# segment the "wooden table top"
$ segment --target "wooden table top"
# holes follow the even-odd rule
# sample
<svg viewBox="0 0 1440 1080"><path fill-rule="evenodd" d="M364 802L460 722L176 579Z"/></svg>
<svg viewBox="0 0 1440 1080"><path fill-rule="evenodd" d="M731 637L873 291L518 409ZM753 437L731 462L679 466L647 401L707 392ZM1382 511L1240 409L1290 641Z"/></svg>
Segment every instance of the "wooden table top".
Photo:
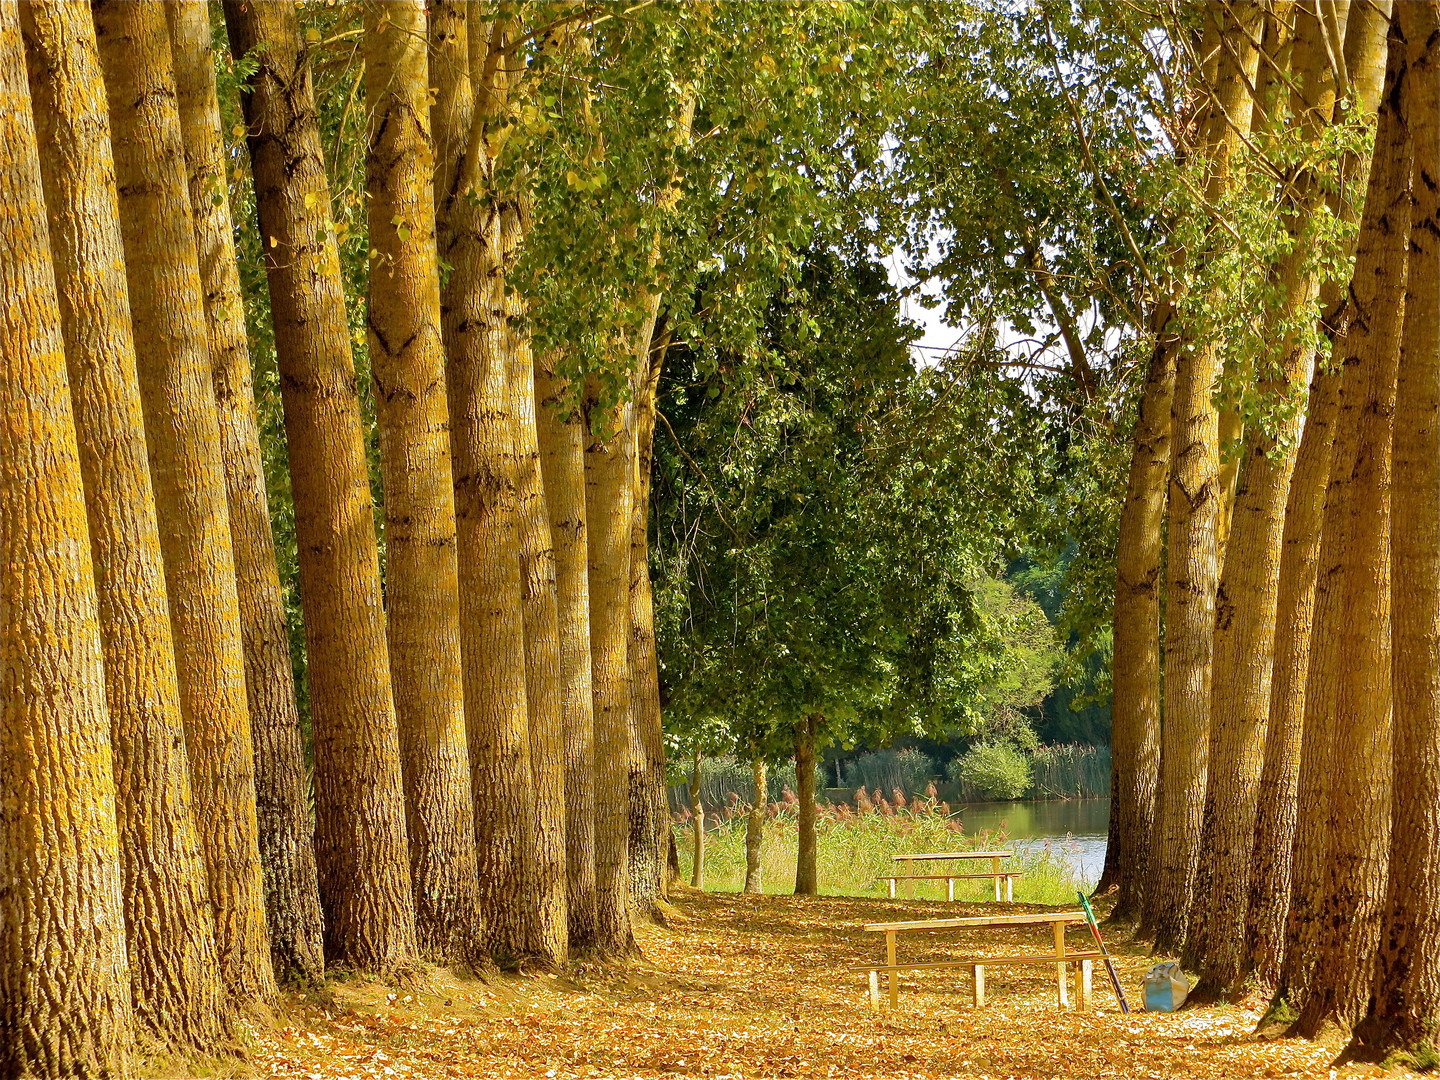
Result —
<svg viewBox="0 0 1440 1080"><path fill-rule="evenodd" d="M866 924L862 929L869 932L907 930L965 928L983 928L1016 925L1037 925L1057 923L1080 923L1089 922L1083 911L1066 911L1022 915L988 916Z"/></svg>
<svg viewBox="0 0 1440 1080"><path fill-rule="evenodd" d="M1014 848L994 851L976 851L909 854L897 854L892 856L893 861L901 861L942 860L1005 857L1013 857L1015 853Z"/></svg>

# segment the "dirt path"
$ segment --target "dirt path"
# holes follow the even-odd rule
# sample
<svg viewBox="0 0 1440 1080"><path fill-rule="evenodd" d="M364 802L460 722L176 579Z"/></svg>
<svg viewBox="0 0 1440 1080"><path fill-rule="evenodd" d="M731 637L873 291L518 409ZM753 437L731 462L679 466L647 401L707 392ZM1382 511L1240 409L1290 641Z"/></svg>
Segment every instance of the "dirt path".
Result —
<svg viewBox="0 0 1440 1080"><path fill-rule="evenodd" d="M993 905L824 898L818 900L687 894L667 926L645 926L638 935L646 960L623 973L595 967L560 976L457 979L441 971L419 991L340 983L328 998L293 1002L280 1028L256 1030L251 1044L254 1069L261 1075L319 1080L342 1076L407 1078L515 1076L1042 1077L1134 1076L1219 1077L1331 1076L1332 1050L1297 1040L1260 1041L1250 1037L1262 1002L1165 1014L1121 1016L1101 971L1096 970L1094 1012L1060 1011L1054 1003L1053 968L990 968L987 1009L972 1008L968 972L925 972L903 979L900 1013L875 1015L865 1001L865 976L845 969L880 955L882 941L858 928L868 921L997 913ZM1011 949L1019 939L1040 950L1049 928L969 939L968 948ZM1137 997L1141 976L1153 960L1118 941L1123 984ZM962 952L958 939L902 947L902 958L937 958ZM1382 1075L1378 1070L1349 1067L1342 1076ZM1085 945L1076 928L1070 947ZM1044 910L1017 903L1006 910Z"/></svg>

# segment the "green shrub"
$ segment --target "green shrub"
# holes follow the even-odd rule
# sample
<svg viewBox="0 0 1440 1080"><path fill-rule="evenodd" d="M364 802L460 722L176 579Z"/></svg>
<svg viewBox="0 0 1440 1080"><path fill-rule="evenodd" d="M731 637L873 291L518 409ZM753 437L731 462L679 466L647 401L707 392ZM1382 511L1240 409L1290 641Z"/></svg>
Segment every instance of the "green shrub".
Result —
<svg viewBox="0 0 1440 1080"><path fill-rule="evenodd" d="M1015 800L1023 797L1033 784L1029 756L1009 743L981 743L972 747L964 756L952 761L948 771L951 778L963 791L970 789L979 792L985 798L995 800Z"/></svg>

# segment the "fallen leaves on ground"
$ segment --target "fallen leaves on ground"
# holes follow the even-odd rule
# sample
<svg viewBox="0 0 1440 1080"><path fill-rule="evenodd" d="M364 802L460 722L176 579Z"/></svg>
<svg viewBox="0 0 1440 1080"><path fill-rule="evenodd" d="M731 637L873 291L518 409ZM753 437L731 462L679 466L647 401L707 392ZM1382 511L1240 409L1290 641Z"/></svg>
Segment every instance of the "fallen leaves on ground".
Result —
<svg viewBox="0 0 1440 1080"><path fill-rule="evenodd" d="M414 988L341 982L322 998L291 999L278 1026L254 1031L252 1065L262 1075L303 1080L365 1078L670 1076L735 1077L1332 1077L1335 1049L1296 1039L1265 1040L1253 1036L1262 1001L1155 1014L1120 1014L1101 966L1095 968L1093 1012L1058 1008L1053 966L987 968L987 1007L974 1009L967 969L921 971L902 977L899 1011L871 1012L865 974L847 969L879 959L884 938L860 929L868 922L1036 911L1033 905L956 904L845 898L748 897L686 892L665 924L636 927L644 959L624 967L581 965L561 975L464 977L440 970ZM935 960L974 953L1050 952L1049 927L902 935L901 960ZM1125 988L1135 1003L1144 971L1156 961L1125 939L1110 943ZM1350 1065L1340 1071L1346 1077L1387 1075L1380 1069ZM1070 949L1092 947L1081 926L1071 930Z"/></svg>

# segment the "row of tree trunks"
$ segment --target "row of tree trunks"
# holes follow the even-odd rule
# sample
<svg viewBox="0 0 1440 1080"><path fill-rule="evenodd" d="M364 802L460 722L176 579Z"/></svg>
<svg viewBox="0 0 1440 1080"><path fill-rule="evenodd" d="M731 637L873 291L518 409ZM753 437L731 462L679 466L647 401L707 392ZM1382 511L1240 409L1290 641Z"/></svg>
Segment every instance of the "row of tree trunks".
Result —
<svg viewBox="0 0 1440 1080"><path fill-rule="evenodd" d="M21 11L49 229L96 584L114 768L126 930L136 1022L162 1040L206 1048L222 1037L221 1000L212 915L192 795L161 548L145 443L105 94L89 4L25 5Z"/></svg>
<svg viewBox="0 0 1440 1080"><path fill-rule="evenodd" d="M366 90L370 117L366 169L370 250L368 339L377 415L385 507L387 631L400 743L417 939L422 956L439 963L469 960L478 940L479 888L462 679L455 505L440 319L440 288L435 246L424 3L408 1L365 4Z"/></svg>
<svg viewBox="0 0 1440 1080"><path fill-rule="evenodd" d="M1172 414L1172 460L1167 507L1168 539L1164 684L1166 693L1154 844L1159 863L1152 867L1143 926L1161 951L1178 951L1187 933L1198 863L1209 750L1210 703L1217 576L1217 526L1222 498L1219 482L1219 423L1213 399L1221 368L1218 341L1186 342L1178 355ZM1216 91L1203 127L1207 201L1216 204L1234 182L1232 162L1252 119L1247 88L1253 86L1264 6L1247 2L1206 9L1209 18L1223 20Z"/></svg>
<svg viewBox="0 0 1440 1080"><path fill-rule="evenodd" d="M0 605L0 810L0 870L8 891L0 912L0 1069L6 1075L123 1075L132 1038L131 992L122 891L123 876L100 628L83 489L37 148L17 6L7 0L0 5L0 295L0 551L4 603Z"/></svg>
<svg viewBox="0 0 1440 1080"><path fill-rule="evenodd" d="M296 528L310 685L315 767L316 852L328 958L366 970L385 973L413 965L416 941L397 724L392 692L375 532L356 382L308 59L292 4L233 1L223 5L232 54L257 63L241 91L274 324L296 515Z"/></svg>
<svg viewBox="0 0 1440 1080"><path fill-rule="evenodd" d="M304 756L284 605L269 515L239 273L236 260L208 5L198 0L166 3L207 323L211 371L220 436L236 574L254 755L258 829L272 957L277 973L315 981L323 976L322 923Z"/></svg>
<svg viewBox="0 0 1440 1080"><path fill-rule="evenodd" d="M1355 1048L1374 1061L1405 1053L1415 1056L1434 1043L1440 1008L1440 941L1433 929L1440 924L1440 870L1434 858L1440 843L1440 264L1440 5L1430 2L1399 5L1398 20L1408 48L1408 116L1413 141L1412 216L1392 462L1391 572L1394 716L1392 814L1389 876L1374 984L1367 1015L1356 1031Z"/></svg>
<svg viewBox="0 0 1440 1080"><path fill-rule="evenodd" d="M1301 425L1301 397L1312 372L1311 327L1303 324L1317 297L1320 271L1308 265L1316 214L1325 203L1319 181L1307 169L1294 179L1287 194L1287 232L1293 239L1291 250L1273 270L1282 298L1272 317L1279 355L1259 360L1267 367L1260 385L1261 398L1279 412L1276 424L1252 424L1246 443L1246 467L1236 497L1229 544L1217 595L1211 712L1210 757L1195 910L1183 958L1199 976L1197 995L1236 998L1249 972L1244 940L1250 868L1271 693L1278 590L1286 506ZM1323 29L1314 11L1303 8L1290 13L1295 27L1289 115L1301 139L1316 143L1330 122L1336 97L1334 78L1330 75ZM1282 12L1272 9L1266 19L1266 55L1273 56L1283 37Z"/></svg>

